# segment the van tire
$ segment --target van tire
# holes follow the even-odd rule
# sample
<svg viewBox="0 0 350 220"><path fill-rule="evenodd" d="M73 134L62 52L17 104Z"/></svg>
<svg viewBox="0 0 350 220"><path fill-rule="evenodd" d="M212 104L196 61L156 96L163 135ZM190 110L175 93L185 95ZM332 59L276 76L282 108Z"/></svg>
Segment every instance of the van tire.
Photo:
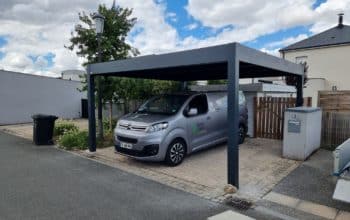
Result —
<svg viewBox="0 0 350 220"><path fill-rule="evenodd" d="M176 166L182 163L186 155L186 144L182 139L178 138L177 138L170 143L168 147L165 159L165 162L170 166Z"/></svg>
<svg viewBox="0 0 350 220"><path fill-rule="evenodd" d="M238 141L239 141L238 145L239 144L245 143L244 142L246 134L246 130L244 126L241 124L239 126L239 130L238 134L239 136Z"/></svg>

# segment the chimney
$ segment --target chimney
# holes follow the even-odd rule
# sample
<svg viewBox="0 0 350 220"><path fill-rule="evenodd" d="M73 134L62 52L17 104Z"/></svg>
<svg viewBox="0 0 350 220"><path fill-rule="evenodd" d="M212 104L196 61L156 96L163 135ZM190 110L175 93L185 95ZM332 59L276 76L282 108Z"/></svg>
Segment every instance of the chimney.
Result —
<svg viewBox="0 0 350 220"><path fill-rule="evenodd" d="M340 13L339 15L338 13L339 18L338 27L341 28L343 27L343 19L344 13Z"/></svg>

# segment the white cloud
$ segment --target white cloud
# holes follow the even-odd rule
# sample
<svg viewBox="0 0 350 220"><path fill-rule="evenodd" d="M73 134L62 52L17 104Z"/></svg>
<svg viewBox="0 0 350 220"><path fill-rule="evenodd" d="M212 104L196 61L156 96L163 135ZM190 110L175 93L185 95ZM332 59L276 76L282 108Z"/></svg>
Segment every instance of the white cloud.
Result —
<svg viewBox="0 0 350 220"><path fill-rule="evenodd" d="M272 42L265 45L264 46L264 47L260 49L262 52L275 56L280 57L280 55L279 50L282 48L307 38L308 36L305 34L300 34L295 37L291 37L285 38L279 41Z"/></svg>
<svg viewBox="0 0 350 220"><path fill-rule="evenodd" d="M278 0L244 0L246 1L236 0L209 1L193 0L189 0L188 6L186 8L189 13L196 19L206 26L216 28L220 28L227 25L233 25L236 29L236 31L247 32L254 31L256 35L272 32L281 29L285 29L297 25L303 25L310 24L313 18L312 6L315 0L286 0L282 1Z"/></svg>
<svg viewBox="0 0 350 220"><path fill-rule="evenodd" d="M305 34L300 34L295 37L291 37L285 38L280 41L277 41L269 43L266 45L264 45L268 48L279 48L287 46L302 40L306 39L309 36Z"/></svg>
<svg viewBox="0 0 350 220"><path fill-rule="evenodd" d="M315 24L313 25L311 29L310 29L312 33L318 33L336 25L337 23L337 19L336 14L343 13L345 13L344 19L344 23L350 25L350 0L328 0L328 1L322 4L315 10L316 16Z"/></svg>
<svg viewBox="0 0 350 220"><path fill-rule="evenodd" d="M275 49L262 48L259 50L270 55L277 56L275 57L280 57L279 49L277 49L279 48Z"/></svg>
<svg viewBox="0 0 350 220"><path fill-rule="evenodd" d="M185 25L185 29L189 30L193 30L197 28L198 26L198 24L196 23L192 23L190 24L186 26Z"/></svg>
<svg viewBox="0 0 350 220"><path fill-rule="evenodd" d="M189 0L186 9L196 20L205 26L217 29L229 26L233 27L226 29L216 36L201 40L190 37L184 41L184 44L203 46L232 42L246 42L254 40L259 37L293 27L311 25L311 33L317 33L333 26L337 25L337 14L341 11L350 11L350 0L329 0L321 5L314 11L313 6L316 0L286 0L282 1L278 0L248 0L244 1L236 0L208 1L194 0ZM304 39L307 35L299 35L276 42L260 50L271 54L278 55L278 48L272 48L286 46L297 41ZM345 16L345 23L350 23L350 15Z"/></svg>
<svg viewBox="0 0 350 220"><path fill-rule="evenodd" d="M11 52L6 55L4 59L1 60L1 64L5 67L5 66L12 67L14 70L19 69L25 69L31 67L33 63L32 64L32 60L23 54L19 53Z"/></svg>

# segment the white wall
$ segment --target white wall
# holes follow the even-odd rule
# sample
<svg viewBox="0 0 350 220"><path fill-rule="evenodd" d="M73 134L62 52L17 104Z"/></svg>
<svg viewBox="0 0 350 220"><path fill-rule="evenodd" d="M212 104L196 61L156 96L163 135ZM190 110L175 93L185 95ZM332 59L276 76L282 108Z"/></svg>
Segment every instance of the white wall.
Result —
<svg viewBox="0 0 350 220"><path fill-rule="evenodd" d="M30 122L32 122L31 115L39 113L56 115L56 116L64 118L79 118L81 114L81 99L87 96L85 92L81 93L76 89L81 87L81 83L77 82L52 78L19 73L4 71L0 71L0 124L12 124Z"/></svg>
<svg viewBox="0 0 350 220"><path fill-rule="evenodd" d="M350 63L349 59L350 55L350 45L343 45L341 46L337 46L318 48L308 49L304 50L290 51L285 52L285 59L295 62L297 57L307 56L306 61L309 67L308 72L308 78L324 78L324 90L331 90L333 86L336 86L338 90L350 90ZM317 97L318 91L318 86L313 86L316 88L311 88L308 92L312 98Z"/></svg>
<svg viewBox="0 0 350 220"><path fill-rule="evenodd" d="M326 80L324 79L318 78L320 79L316 79L310 78L312 79L309 79L305 86L306 86L303 91L304 93L304 97L312 97L312 106L315 107L317 106L318 100L318 91L320 91L328 89L326 85Z"/></svg>

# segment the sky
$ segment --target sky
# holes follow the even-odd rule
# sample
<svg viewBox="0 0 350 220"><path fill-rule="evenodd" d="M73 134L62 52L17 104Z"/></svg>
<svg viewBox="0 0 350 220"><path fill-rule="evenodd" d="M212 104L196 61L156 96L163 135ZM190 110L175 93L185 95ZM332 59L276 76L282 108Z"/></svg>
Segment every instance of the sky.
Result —
<svg viewBox="0 0 350 220"><path fill-rule="evenodd" d="M133 16L137 18L137 22L127 38L128 43L140 51L141 55L158 54L234 42L238 42L261 51L277 56L279 49L318 33L337 25L338 19L337 14L344 12L344 24L350 24L350 0L222 0L218 1L208 0L116 0L117 6L133 8ZM0 0L0 69L50 76L58 76L63 70L72 69L85 69L82 65L84 58L77 56L74 51L67 50L63 45L69 45L69 39L75 26L78 22L78 12L95 12L99 4L104 4L108 7L112 6L113 0Z"/></svg>

